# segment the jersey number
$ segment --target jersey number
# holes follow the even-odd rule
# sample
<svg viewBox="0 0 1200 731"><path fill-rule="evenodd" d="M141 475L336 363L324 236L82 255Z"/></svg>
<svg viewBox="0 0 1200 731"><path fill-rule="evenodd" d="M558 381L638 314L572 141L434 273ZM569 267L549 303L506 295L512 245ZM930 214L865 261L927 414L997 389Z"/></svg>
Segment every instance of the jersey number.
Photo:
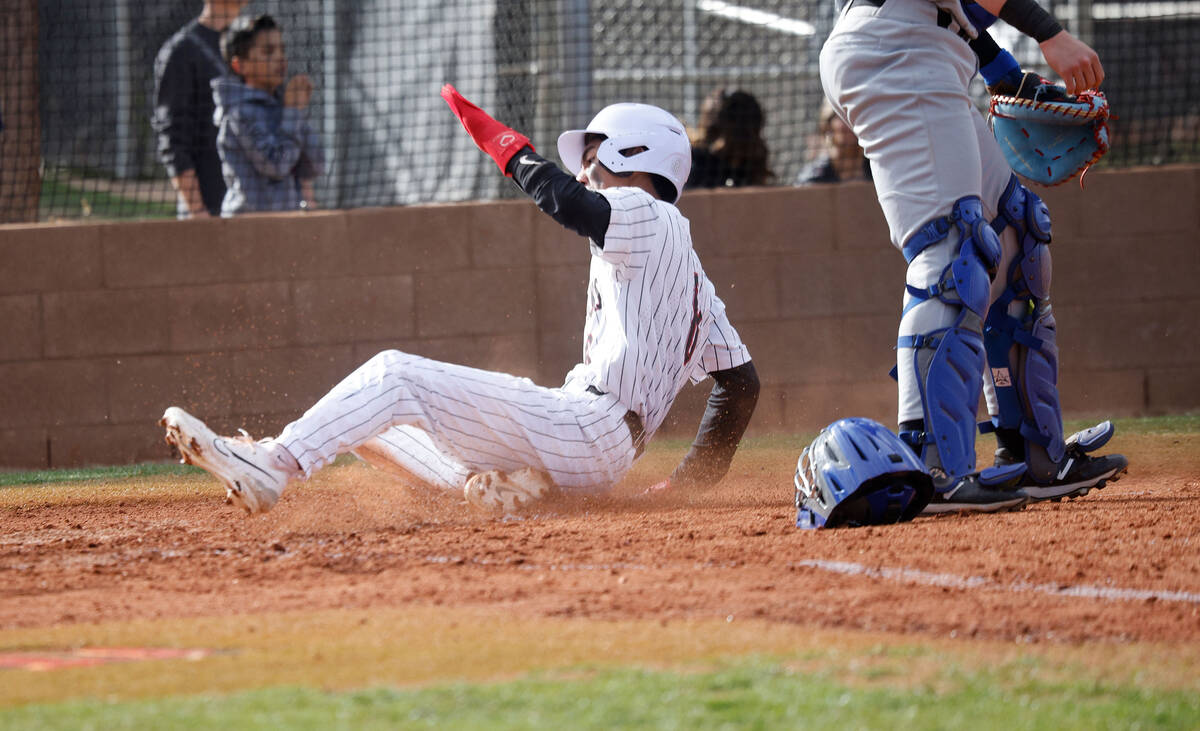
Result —
<svg viewBox="0 0 1200 731"><path fill-rule="evenodd" d="M697 345L699 330L702 318L699 308L699 297L698 297L700 285L698 273L694 273L693 312L685 345L684 360L685 367L690 361Z"/></svg>

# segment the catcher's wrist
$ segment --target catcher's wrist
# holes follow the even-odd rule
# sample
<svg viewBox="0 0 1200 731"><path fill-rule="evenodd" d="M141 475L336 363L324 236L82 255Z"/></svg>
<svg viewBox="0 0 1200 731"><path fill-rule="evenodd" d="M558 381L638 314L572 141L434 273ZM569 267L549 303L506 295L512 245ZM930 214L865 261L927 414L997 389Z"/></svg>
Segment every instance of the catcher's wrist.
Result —
<svg viewBox="0 0 1200 731"><path fill-rule="evenodd" d="M1023 33L1035 39L1039 44L1053 37L1063 30L1061 24L1034 0L1006 0L998 16L1002 20Z"/></svg>

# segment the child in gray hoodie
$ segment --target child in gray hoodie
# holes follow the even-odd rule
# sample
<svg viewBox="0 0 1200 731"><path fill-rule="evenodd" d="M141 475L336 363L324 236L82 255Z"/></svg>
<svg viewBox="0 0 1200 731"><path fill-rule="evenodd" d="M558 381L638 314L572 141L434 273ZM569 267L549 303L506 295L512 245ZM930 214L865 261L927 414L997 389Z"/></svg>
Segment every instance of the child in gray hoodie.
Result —
<svg viewBox="0 0 1200 731"><path fill-rule="evenodd" d="M287 65L280 28L270 15L237 18L222 35L220 50L231 72L212 81L215 104L214 121L218 129L217 144L227 188L220 213L225 218L244 212L297 210L316 206L312 181L324 171L324 155L316 135L306 117L313 84L307 75L296 75L284 86Z"/></svg>

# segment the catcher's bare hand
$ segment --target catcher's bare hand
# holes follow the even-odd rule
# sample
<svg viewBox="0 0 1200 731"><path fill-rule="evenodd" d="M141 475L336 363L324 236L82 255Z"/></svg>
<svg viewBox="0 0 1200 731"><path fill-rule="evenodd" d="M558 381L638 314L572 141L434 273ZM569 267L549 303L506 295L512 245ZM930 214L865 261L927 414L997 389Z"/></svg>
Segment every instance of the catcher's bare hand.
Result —
<svg viewBox="0 0 1200 731"><path fill-rule="evenodd" d="M1098 89L1105 76L1098 54L1093 49L1064 30L1040 44L1041 51L1049 66L1062 78L1068 94L1075 95L1089 89Z"/></svg>
<svg viewBox="0 0 1200 731"><path fill-rule="evenodd" d="M953 19L953 22L949 29L956 32L961 29L964 32L972 39L978 38L978 34L977 30L967 17L960 0L930 0L935 6L951 15Z"/></svg>

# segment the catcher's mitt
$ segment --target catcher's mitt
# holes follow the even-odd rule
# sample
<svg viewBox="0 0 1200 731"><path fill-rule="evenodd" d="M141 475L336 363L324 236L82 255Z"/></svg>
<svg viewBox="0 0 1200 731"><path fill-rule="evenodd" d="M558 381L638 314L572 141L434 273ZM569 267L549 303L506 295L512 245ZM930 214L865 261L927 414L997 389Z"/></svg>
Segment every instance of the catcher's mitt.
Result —
<svg viewBox="0 0 1200 731"><path fill-rule="evenodd" d="M1025 80L1015 94L991 96L989 119L994 134L1009 164L1018 175L1045 186L1054 186L1070 180L1100 159L1110 147L1107 125L1110 110L1105 95L1098 91L1087 91L1075 96L1067 95L1064 89L1032 74L1026 74Z"/></svg>

